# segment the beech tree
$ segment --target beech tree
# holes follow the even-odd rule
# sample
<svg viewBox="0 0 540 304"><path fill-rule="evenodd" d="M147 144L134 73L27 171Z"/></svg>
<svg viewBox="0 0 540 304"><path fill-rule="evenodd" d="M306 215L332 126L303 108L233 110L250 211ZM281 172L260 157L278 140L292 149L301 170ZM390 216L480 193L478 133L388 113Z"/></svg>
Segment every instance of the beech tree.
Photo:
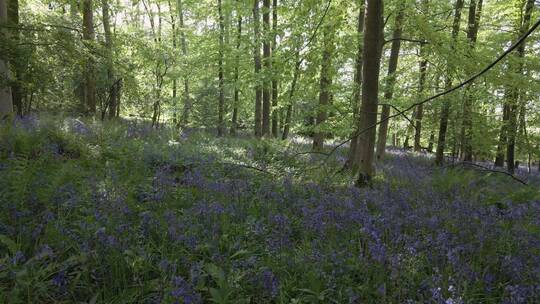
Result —
<svg viewBox="0 0 540 304"><path fill-rule="evenodd" d="M263 0L263 59L264 69L263 78L262 101L262 136L269 136L271 127L270 123L271 101L271 72L272 68L271 55L270 30L270 0Z"/></svg>
<svg viewBox="0 0 540 304"><path fill-rule="evenodd" d="M515 169L515 150L517 126L517 118L519 109L522 102L522 91L519 87L515 87L511 83L506 90L505 108L507 117L506 138L506 156L507 168L510 173L514 173ZM520 20L517 25L518 29L518 39L522 37L529 28L531 21L531 17L535 2L534 0L527 0L522 8L520 8ZM524 72L524 62L523 60L525 56L526 44L523 43L518 46L517 52L515 55L517 58L515 66L510 65L513 72L521 76Z"/></svg>
<svg viewBox="0 0 540 304"><path fill-rule="evenodd" d="M313 151L322 151L324 146L324 141L326 134L325 130L321 128L328 118L328 107L330 100L330 88L332 81L331 74L331 70L334 44L333 39L333 30L328 24L323 27L324 34L323 39L323 50L321 62L320 81L319 103L317 111L315 130L313 141Z"/></svg>
<svg viewBox="0 0 540 304"><path fill-rule="evenodd" d="M444 97L443 104L441 110L439 127L439 131L436 154L435 163L441 165L444 161L444 152L446 145L446 139L448 126L448 122L450 114L451 104L449 97ZM464 5L464 0L456 0L454 8L454 14L452 30L452 41L451 50L455 49L460 28L461 17L462 9ZM448 91L452 86L453 81L452 76L453 71L450 62L448 62L447 69L447 73L445 81L445 87Z"/></svg>
<svg viewBox="0 0 540 304"><path fill-rule="evenodd" d="M357 150L358 136L357 131L358 132L357 126L359 125L357 120L359 115L359 111L361 104L362 72L363 64L363 36L365 12L365 0L359 0L359 9L357 25L357 49L355 63L354 79L352 100L353 114L353 120L355 127L351 136L351 141L345 168L356 170L358 166L358 155Z"/></svg>
<svg viewBox="0 0 540 304"><path fill-rule="evenodd" d="M261 66L260 43L260 34L259 27L260 21L259 4L259 0L254 0L253 12L253 16L254 50L254 56L255 82L255 105L254 130L255 136L260 137L263 135L262 122L262 96L261 75Z"/></svg>
<svg viewBox="0 0 540 304"><path fill-rule="evenodd" d="M395 75L398 65L399 55L401 44L402 27L404 15L403 9L401 9L396 16L393 34L392 37L392 43L389 61L387 78L384 95L385 102L382 106L381 123L379 126L377 143L376 156L377 160L381 160L384 156L385 152L388 130L390 110L390 104L393 98L395 81Z"/></svg>
<svg viewBox="0 0 540 304"><path fill-rule="evenodd" d="M358 133L359 173L357 185L364 186L369 184L375 172L373 164L376 133L377 114L379 85L379 74L382 48L383 38L383 0L366 0L366 12L363 57L362 103L360 107Z"/></svg>
<svg viewBox="0 0 540 304"><path fill-rule="evenodd" d="M9 62L4 58L0 57L0 119L2 119L13 112L13 104L11 88L9 84L10 78L9 66ZM0 0L0 37L6 35L6 31L3 29L1 27L7 23L7 5L6 0Z"/></svg>
<svg viewBox="0 0 540 304"><path fill-rule="evenodd" d="M225 103L224 80L224 47L225 49L224 40L225 31L224 26L224 19L222 5L222 1L218 0L218 6L219 28L219 61L218 65L219 73L218 71L219 87L219 96L218 119L218 136L223 136L225 131L224 121L225 109Z"/></svg>
<svg viewBox="0 0 540 304"><path fill-rule="evenodd" d="M87 114L92 115L96 113L96 86L94 60L91 53L87 55L85 66L84 75L85 79L84 100ZM94 39L93 10L94 9L92 0L83 0L83 38L90 49L93 47Z"/></svg>

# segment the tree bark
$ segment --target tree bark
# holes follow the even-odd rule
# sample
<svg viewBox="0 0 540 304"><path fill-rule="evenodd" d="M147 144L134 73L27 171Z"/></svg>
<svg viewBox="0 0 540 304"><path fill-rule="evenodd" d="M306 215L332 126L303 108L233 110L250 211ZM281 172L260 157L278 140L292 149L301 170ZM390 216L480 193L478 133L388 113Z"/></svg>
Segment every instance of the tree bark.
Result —
<svg viewBox="0 0 540 304"><path fill-rule="evenodd" d="M179 126L178 111L178 104L177 100L178 90L178 82L177 77L174 77L172 86L173 118L173 123L175 127ZM177 28L176 14L173 9L172 4L170 0L168 0L168 4L169 8L171 23L171 30L173 50L177 50L177 33L178 29ZM178 11L178 6L177 9Z"/></svg>
<svg viewBox="0 0 540 304"><path fill-rule="evenodd" d="M296 88L298 78L302 61L300 58L300 48L301 47L297 46L295 56L296 60L295 67L293 74L293 77L289 94L289 103L287 107L286 115L283 128L282 140L286 140L289 135L291 122L292 118L293 104L293 100Z"/></svg>
<svg viewBox="0 0 540 304"><path fill-rule="evenodd" d="M13 103L11 87L7 84L10 79L9 66L9 62L4 58L0 58L0 120L2 120L7 116L12 115L13 111ZM0 0L0 31L4 31L1 27L7 22L7 5L6 0Z"/></svg>
<svg viewBox="0 0 540 304"><path fill-rule="evenodd" d="M85 111L87 115L94 115L96 111L96 92L95 69L95 63L91 55L88 55L86 59L84 75L85 75ZM93 0L83 0L83 38L88 46L88 47L92 47L92 43L94 42L93 13Z"/></svg>
<svg viewBox="0 0 540 304"><path fill-rule="evenodd" d="M20 78L23 72L23 68L21 60L14 60L11 64L13 74L11 74L12 79L11 83L12 97L13 106L19 116L24 115L22 99L24 93L21 84ZM17 43L20 39L19 22L19 0L8 0L7 20L11 28L10 33L11 38Z"/></svg>
<svg viewBox="0 0 540 304"><path fill-rule="evenodd" d="M330 102L330 88L332 81L330 73L332 56L333 54L333 37L332 33L333 29L331 29L329 25L325 25L324 30L324 44L321 65L320 80L319 103L315 126L315 131L313 139L313 151L322 151L324 147L324 140L326 136L326 132L320 129L321 127L326 121L328 117L327 108Z"/></svg>
<svg viewBox="0 0 540 304"><path fill-rule="evenodd" d="M278 101L278 83L277 74L275 70L272 73L272 133L273 137L277 138L278 136L279 128L278 124L279 120ZM278 7L278 0L273 0L272 11L272 28L273 32L272 34L273 38L272 49L272 65L275 69L275 64L276 60L275 51L277 47L277 37L278 15L277 9Z"/></svg>
<svg viewBox="0 0 540 304"><path fill-rule="evenodd" d="M271 47L269 39L270 23L270 0L263 0L263 63L265 68L263 82L263 97L262 120L262 130L263 136L270 136L270 123L271 101L271 80L270 80L272 72L271 51Z"/></svg>
<svg viewBox="0 0 540 304"><path fill-rule="evenodd" d="M463 107L463 115L461 135L462 143L463 161L471 162L473 158L472 133L473 135L473 119L472 115L474 102L475 103L473 90L474 86L472 84L467 87ZM469 43L469 56L472 61L473 59L473 53L477 39L482 9L483 0L471 0L469 10L467 36Z"/></svg>
<svg viewBox="0 0 540 304"><path fill-rule="evenodd" d="M260 21L259 4L259 0L254 0L253 12L254 34L254 60L255 78L255 107L254 128L254 132L256 137L262 137L262 99L261 74L261 65L260 42L260 34L259 25Z"/></svg>
<svg viewBox="0 0 540 304"><path fill-rule="evenodd" d="M424 96L426 77L427 77L428 61L425 53L426 51L425 43L421 43L419 52L420 57L419 70L419 81L418 94L421 100ZM413 146L416 153L422 150L421 144L422 124L424 113L424 106L425 105L421 104L416 107L414 114L414 121L415 127L414 142ZM427 16L430 10L429 7L429 0L422 0L422 12Z"/></svg>
<svg viewBox="0 0 540 304"><path fill-rule="evenodd" d="M107 53L107 73L109 93L109 102L108 106L109 110L109 118L113 118L116 117L117 91L115 76L113 57L113 45L111 29L110 24L109 5L108 0L102 0L102 9L103 25L105 37L105 45Z"/></svg>
<svg viewBox="0 0 540 304"><path fill-rule="evenodd" d="M505 100L503 106L502 125L499 134L499 143L497 147L497 151L495 161L494 163L495 167L504 167L505 159L505 151L507 140L507 132L509 116L509 105L506 101L507 97L506 98L507 91L504 98Z"/></svg>
<svg viewBox="0 0 540 304"><path fill-rule="evenodd" d="M184 89L183 94L184 106L181 121L181 125L187 125L189 122L189 117L192 105L190 95L190 89L188 73L188 69L187 65L184 65L184 70L183 81ZM185 20L184 15L183 4L182 0L177 1L178 26L178 30L180 34L180 45L182 53L184 60L187 60L188 52L187 47L187 41L185 31Z"/></svg>
<svg viewBox="0 0 540 304"><path fill-rule="evenodd" d="M517 127L517 117L523 92L522 94L519 87L511 87L508 89L510 92L510 100L508 100L509 105L508 110L508 120L507 151L506 155L507 161L507 171L513 174L515 170L515 151ZM527 0L523 13L523 17L520 26L518 39L524 35L530 26L532 13L535 4L535 0ZM523 41L518 47L516 56L518 57L516 69L516 73L520 74L524 74L524 61L526 44Z"/></svg>
<svg viewBox="0 0 540 304"><path fill-rule="evenodd" d="M356 133L358 132L358 113L360 108L361 102L362 72L363 60L362 61L363 51L363 37L365 13L365 0L360 0L360 6L357 27L357 34L358 38L357 45L357 53L355 65L355 69L353 90L352 101L354 130L350 137L351 139L350 146L348 154L348 158L345 164L345 169L350 169L357 170L358 166L357 148L358 136Z"/></svg>
<svg viewBox="0 0 540 304"><path fill-rule="evenodd" d="M236 54L235 58L236 62L234 72L234 79L235 83L234 92L234 98L233 111L230 131L231 135L236 135L238 124L239 99L239 73L240 57L240 53L242 29L242 18L240 10L237 10L237 33L236 50ZM237 5L241 1L237 0Z"/></svg>
<svg viewBox="0 0 540 304"><path fill-rule="evenodd" d="M450 101L446 97L442 106L440 118L439 128L439 132L435 162L438 165L442 165L444 162L444 153L446 142L446 138L448 126L448 122L450 114ZM453 40L451 48L455 49L456 44L459 33L462 9L464 4L464 0L456 0L454 12L454 17L452 29L452 38ZM445 84L445 89L450 89L452 85L451 70L449 61L447 63L447 74Z"/></svg>
<svg viewBox="0 0 540 304"><path fill-rule="evenodd" d="M390 114L390 107L389 103L392 103L394 88L396 77L395 73L397 69L401 44L402 26L404 15L403 8L396 17L395 26L393 33L392 40L391 52L389 60L388 74L387 76L384 97L386 103L382 106L381 123L378 130L378 137L376 155L377 160L382 160L385 153L389 122L388 118Z"/></svg>
<svg viewBox="0 0 540 304"><path fill-rule="evenodd" d="M225 103L224 88L224 69L223 65L224 57L224 19L222 9L222 1L218 0L219 30L220 28L219 37L219 61L218 65L219 93L218 121L218 136L223 136L225 131L224 120Z"/></svg>
<svg viewBox="0 0 540 304"><path fill-rule="evenodd" d="M374 174L374 168L373 163L375 143L377 117L379 82L379 75L383 37L383 0L367 0L365 28L363 55L363 71L362 94L362 102L359 117L359 135L358 142L359 164L359 174L357 182L357 186L364 186L369 185Z"/></svg>
<svg viewBox="0 0 540 304"><path fill-rule="evenodd" d="M423 115L424 113L423 104L421 104L416 107L415 116L415 124L414 147L414 151L418 152L421 151L421 135ZM425 84L427 73L428 61L424 57L425 47L422 45L420 48L420 54L421 58L420 63L420 69L419 87L418 92L420 97L423 97L424 92L425 88Z"/></svg>

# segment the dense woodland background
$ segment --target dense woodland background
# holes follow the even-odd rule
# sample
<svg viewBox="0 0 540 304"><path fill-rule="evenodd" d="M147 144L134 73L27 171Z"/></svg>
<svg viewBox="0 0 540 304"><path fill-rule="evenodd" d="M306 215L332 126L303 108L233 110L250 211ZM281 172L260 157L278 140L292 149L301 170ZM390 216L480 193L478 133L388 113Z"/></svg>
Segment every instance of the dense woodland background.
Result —
<svg viewBox="0 0 540 304"><path fill-rule="evenodd" d="M376 143L377 158L382 158L387 142L416 150L437 151L437 162L442 163L445 155L466 160L491 160L513 172L516 162L528 165L540 158L538 146L539 136L538 33L533 33L497 65L460 89L427 103L414 105L426 98L461 83L481 70L526 34L539 17L534 0L496 1L384 1L373 3L371 26L385 29L380 35L369 36L363 1L221 1L110 1L3 1L8 8L3 30L2 58L11 65L10 83L15 111L20 116L38 112L84 114L103 119L121 116L149 118L156 127L163 123L217 129L218 135L235 134L239 128L263 137L287 138L291 132L313 137L313 150L322 151L325 139L352 139L351 155L360 155ZM388 116L404 109L410 110L387 121ZM350 162L353 167L362 160L350 156ZM374 127L378 118L380 123L375 140ZM371 168L363 168L369 176Z"/></svg>
<svg viewBox="0 0 540 304"><path fill-rule="evenodd" d="M540 299L540 29L539 0L353 0L0 0L0 237L0 299L12 303L468 303L538 303Z"/></svg>

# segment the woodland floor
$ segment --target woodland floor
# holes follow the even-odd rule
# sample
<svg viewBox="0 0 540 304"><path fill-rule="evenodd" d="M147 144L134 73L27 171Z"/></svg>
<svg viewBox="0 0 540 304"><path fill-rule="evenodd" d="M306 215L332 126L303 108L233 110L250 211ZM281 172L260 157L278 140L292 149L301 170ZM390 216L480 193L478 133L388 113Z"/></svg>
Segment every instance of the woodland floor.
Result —
<svg viewBox="0 0 540 304"><path fill-rule="evenodd" d="M258 141L248 137L219 138L201 131L178 132L170 128L152 129L146 124L134 121L82 123L75 119L30 118L0 128L0 302L7 303L454 303L540 303L540 174L521 169L518 176L527 186L504 174L459 166L433 167L431 157L391 148L384 162L377 164L378 175L372 188L358 189L353 186L354 175L340 172L347 150L339 149L330 157L307 153L310 143L300 138L287 142L272 140Z"/></svg>

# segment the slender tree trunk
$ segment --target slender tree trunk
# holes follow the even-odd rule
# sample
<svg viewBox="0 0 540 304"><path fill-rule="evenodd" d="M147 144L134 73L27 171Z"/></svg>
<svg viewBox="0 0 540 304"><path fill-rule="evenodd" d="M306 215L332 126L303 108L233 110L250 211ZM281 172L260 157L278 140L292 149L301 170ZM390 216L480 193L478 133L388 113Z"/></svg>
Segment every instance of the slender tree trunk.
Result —
<svg viewBox="0 0 540 304"><path fill-rule="evenodd" d="M420 48L419 81L418 94L420 99L423 99L425 90L425 85L427 74L428 62L426 54L426 50L425 43L421 43ZM414 123L415 127L414 134L414 151L417 152L421 151L422 147L421 146L422 122L424 114L424 105L420 104L415 108L414 117ZM427 16L430 10L429 5L429 0L422 0L422 12Z"/></svg>
<svg viewBox="0 0 540 304"><path fill-rule="evenodd" d="M224 57L224 19L222 9L222 1L218 0L219 27L220 28L219 39L219 70L218 74L219 82L219 97L218 120L218 136L223 136L225 131L224 120L225 103L224 88L224 69L223 65Z"/></svg>
<svg viewBox="0 0 540 304"><path fill-rule="evenodd" d="M172 86L173 118L173 122L174 126L179 126L178 115L178 103L177 99L178 91L178 84L177 77L174 77ZM170 0L168 0L169 12L170 12L172 39L173 50L177 50L177 22L175 17L176 15Z"/></svg>
<svg viewBox="0 0 540 304"><path fill-rule="evenodd" d="M472 137L473 131L473 118L472 116L473 106L475 102L472 83L466 90L463 108L463 117L461 134L462 144L463 160L468 162L472 161L473 157ZM471 0L469 8L468 25L467 36L470 46L469 52L471 60L473 60L473 53L477 39L481 14L482 10L483 0Z"/></svg>
<svg viewBox="0 0 540 304"><path fill-rule="evenodd" d="M255 107L254 128L254 132L256 137L262 137L262 94L261 77L261 73L260 34L260 21L259 4L259 0L254 0L253 12L254 40L254 60L255 78L256 76L255 85Z"/></svg>
<svg viewBox="0 0 540 304"><path fill-rule="evenodd" d="M23 116L23 107L22 98L24 93L21 86L21 80L19 79L22 74L23 70L22 62L20 60L16 60L12 62L12 81L11 85L13 105L18 115ZM7 0L8 2L7 20L11 28L11 38L17 42L20 40L19 21L19 0Z"/></svg>
<svg viewBox="0 0 540 304"><path fill-rule="evenodd" d="M359 135L358 142L359 164L359 176L357 182L357 186L364 186L370 184L372 178L375 173L373 165L376 131L378 101L379 83L379 75L383 37L383 0L367 0L365 29L363 55L363 71L362 94L362 102L359 117Z"/></svg>
<svg viewBox="0 0 540 304"><path fill-rule="evenodd" d="M183 95L184 105L183 112L181 120L181 124L185 126L189 123L189 117L192 105L191 103L190 92L189 80L188 73L188 69L187 65L184 65L184 71L183 80L184 90ZM187 46L187 42L185 30L185 22L184 15L183 4L182 0L177 1L178 24L178 28L180 36L180 44L184 61L187 60L188 53Z"/></svg>
<svg viewBox="0 0 540 304"><path fill-rule="evenodd" d="M240 57L240 53L242 29L242 18L240 10L237 10L237 32L236 55L236 62L234 72L234 82L235 80L234 97L233 112L230 133L232 135L236 135L238 125L239 97L239 73ZM240 0L237 0L237 4L239 4Z"/></svg>
<svg viewBox="0 0 540 304"><path fill-rule="evenodd" d="M432 153L433 151L435 140L435 135L433 129L430 134L429 141L427 149L427 152Z"/></svg>
<svg viewBox="0 0 540 304"><path fill-rule="evenodd" d="M439 131L435 163L441 166L444 162L444 152L446 144L446 138L448 126L448 122L450 114L450 101L447 97L443 102L440 118ZM464 3L464 0L456 0L455 7L453 24L452 31L452 49L455 49L456 44L459 33L461 18L461 14ZM452 84L451 71L450 64L451 63L447 62L447 77L445 83L446 90L447 89L451 88Z"/></svg>
<svg viewBox="0 0 540 304"><path fill-rule="evenodd" d="M103 25L105 36L105 45L107 53L107 73L109 93L109 102L108 106L109 110L109 118L113 118L116 117L117 92L113 59L113 45L111 29L110 25L109 4L108 0L102 0Z"/></svg>
<svg viewBox="0 0 540 304"><path fill-rule="evenodd" d="M277 74L275 70L272 73L272 133L273 137L277 138L278 136L279 128L278 123L279 119L278 102L278 83ZM273 0L272 11L272 28L273 32L272 34L273 38L272 49L272 59L273 63L272 65L275 69L275 64L276 60L275 51L277 47L277 36L278 14L277 10L278 6L278 0Z"/></svg>
<svg viewBox="0 0 540 304"><path fill-rule="evenodd" d="M517 117L522 97L522 93L518 87L512 87L508 89L511 91L510 95L511 99L509 102L509 113L508 127L507 161L507 168L509 172L513 174L515 170L515 151L517 127ZM524 10L518 39L524 35L530 26L532 13L535 4L535 0L527 0ZM526 44L523 42L518 46L517 53L518 60L516 69L519 74L524 74L524 61Z"/></svg>
<svg viewBox="0 0 540 304"><path fill-rule="evenodd" d="M271 47L269 39L270 23L270 0L263 0L263 46L263 63L265 68L263 82L263 92L262 125L262 132L264 137L270 135L270 122L271 100L271 82L270 78L272 73L271 50Z"/></svg>
<svg viewBox="0 0 540 304"><path fill-rule="evenodd" d="M396 76L395 73L397 69L401 44L402 26L404 16L403 10L401 10L396 17L395 26L392 37L393 39L391 48L391 52L389 60L388 74L387 76L384 96L385 104L382 106L381 123L378 130L378 137L376 155L377 160L382 160L384 157L386 146L389 122L388 118L390 114L390 107L389 103L392 103L393 94Z"/></svg>
<svg viewBox="0 0 540 304"><path fill-rule="evenodd" d="M321 63L319 102L315 126L315 131L313 139L313 151L322 151L324 147L324 140L326 136L326 132L320 128L325 123L328 117L327 108L330 102L330 88L332 81L330 73L332 56L333 54L333 42L332 29L327 25L324 26L324 46Z"/></svg>
<svg viewBox="0 0 540 304"><path fill-rule="evenodd" d="M350 169L357 170L358 166L357 160L358 160L357 146L358 138L357 132L359 112L361 101L362 73L363 59L363 38L365 11L365 1L361 0L358 18L357 29L357 34L358 38L357 45L357 54L356 58L353 91L352 101L354 130L350 137L351 139L350 146L348 154L348 158L345 164L345 169Z"/></svg>
<svg viewBox="0 0 540 304"><path fill-rule="evenodd" d="M504 167L505 157L505 151L507 140L507 132L509 116L509 106L506 101L508 97L505 95L505 101L503 106L503 110L502 123L499 135L499 142L497 148L497 152L494 164L496 168L497 167Z"/></svg>
<svg viewBox="0 0 540 304"><path fill-rule="evenodd" d="M300 47L297 46L295 55L296 61L295 68L293 73L293 77L289 94L289 103L287 107L286 115L283 130L282 140L286 140L287 139L290 131L290 127L292 118L293 104L293 100L296 88L298 78L302 61L300 58Z"/></svg>
<svg viewBox="0 0 540 304"><path fill-rule="evenodd" d="M84 76L85 74L85 101L86 113L90 115L94 115L96 111L96 87L94 61L91 56L87 56L86 60L85 69ZM87 44L91 47L91 45L94 41L93 14L93 0L83 0L83 38Z"/></svg>
<svg viewBox="0 0 540 304"><path fill-rule="evenodd" d="M414 147L414 151L418 152L421 151L421 135L423 115L424 113L423 104L421 104L416 107L415 116L415 124ZM421 60L420 61L420 70L419 87L418 91L420 97L423 97L424 92L427 73L428 60L424 58L425 47L422 44L420 51Z"/></svg>
<svg viewBox="0 0 540 304"><path fill-rule="evenodd" d="M8 85L3 85L10 79L9 70L9 65L8 61L4 58L0 58L0 120L4 119L7 116L12 115L13 111L13 103L11 87ZM6 0L0 0L0 32L4 30L1 27L3 25L7 22L7 5Z"/></svg>

